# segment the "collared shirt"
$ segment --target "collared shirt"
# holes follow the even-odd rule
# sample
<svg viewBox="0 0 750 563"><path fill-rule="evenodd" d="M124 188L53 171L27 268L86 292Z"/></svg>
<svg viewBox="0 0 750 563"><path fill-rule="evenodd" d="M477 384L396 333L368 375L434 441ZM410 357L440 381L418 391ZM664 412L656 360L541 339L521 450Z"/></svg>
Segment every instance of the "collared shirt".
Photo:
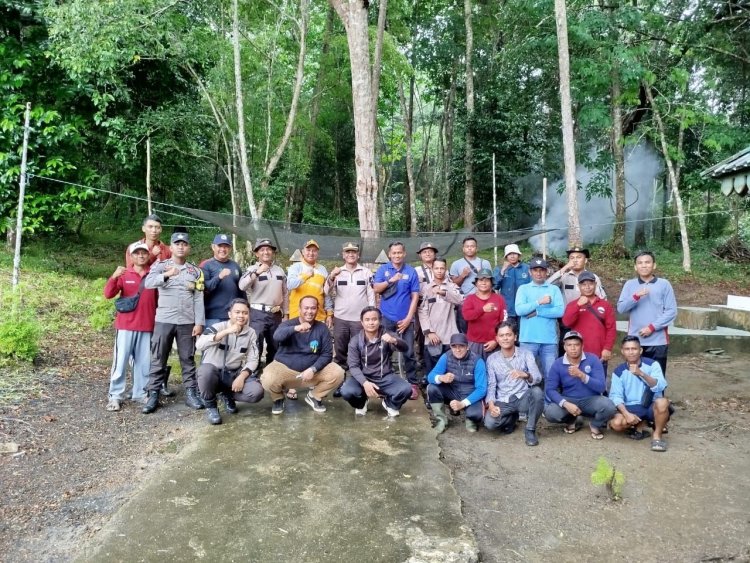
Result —
<svg viewBox="0 0 750 563"><path fill-rule="evenodd" d="M335 319L351 321L359 321L361 312L366 306L375 306L375 294L372 285L373 273L367 268L357 264L352 271L344 265L335 280L328 276L325 285L325 291L328 296L333 299L334 315Z"/></svg>
<svg viewBox="0 0 750 563"><path fill-rule="evenodd" d="M645 390L648 386L641 378L629 371L627 362L616 367L611 378L609 397L616 406L623 404L627 406L640 404ZM642 371L656 380L656 385L650 388L654 393L654 398L663 397L663 393L667 386L667 382L664 376L659 363L653 359L642 357L639 366Z"/></svg>
<svg viewBox="0 0 750 563"><path fill-rule="evenodd" d="M629 313L629 319L628 334L639 336L642 346L666 345L669 341L668 334L668 327L674 320L677 314L677 306L673 288L667 280L655 276L647 282L638 277L627 281L624 285L617 303L617 309L620 314ZM640 337L637 332L642 328L651 326L655 331L647 337ZM643 297L635 295L644 284L648 285L649 293Z"/></svg>
<svg viewBox="0 0 750 563"><path fill-rule="evenodd" d="M287 287L289 291L289 319L299 318L299 304L302 298L309 296L315 297L318 302L318 309L315 320L325 321L327 311L333 311L333 305L329 296L325 295L324 288L325 282L328 275L327 269L321 264L317 263L313 266L305 262L301 261L290 266L287 273Z"/></svg>
<svg viewBox="0 0 750 563"><path fill-rule="evenodd" d="M578 276L581 272L577 273L571 270L561 274L562 270L558 270L547 279L547 282L558 286L562 291L564 299L566 305L571 302L577 300L581 295L579 287ZM594 273L595 281L595 294L602 299L606 299L606 293L603 288L600 278Z"/></svg>
<svg viewBox="0 0 750 563"><path fill-rule="evenodd" d="M564 304L562 295L558 287L545 282L541 284L533 282L519 287L516 297L515 306L516 313L520 318L520 329L519 339L520 343L556 344L558 340L557 329L557 319L564 314ZM539 305L537 301L546 295L552 296L551 304Z"/></svg>
<svg viewBox="0 0 750 563"><path fill-rule="evenodd" d="M606 387L604 371L600 359L592 354L583 353L578 368L586 374L585 382L569 374L568 370L571 365L566 353L555 361L549 371L545 385L545 393L548 402L552 402L561 406L567 398L574 399L600 395L604 392Z"/></svg>
<svg viewBox="0 0 750 563"><path fill-rule="evenodd" d="M542 381L542 377L533 354L527 349L516 346L511 357L505 357L501 348L490 355L487 360L488 384L487 400L506 403L513 397L521 398L531 385L537 385ZM511 378L510 374L514 369L531 374L531 381Z"/></svg>
<svg viewBox="0 0 750 563"><path fill-rule="evenodd" d="M532 282L528 264L520 262L513 266L509 266L503 274L501 265L497 266L493 273L495 281L494 289L499 291L505 300L509 316L517 316L515 309L515 300L519 286Z"/></svg>
<svg viewBox="0 0 750 563"><path fill-rule="evenodd" d="M135 310L125 313L117 311L114 325L115 329L143 332L153 332L155 320L157 294L154 289L146 289L144 283L144 288L141 292ZM142 281L148 274L150 268L146 267L142 277L132 266L127 268L123 274L117 278L109 278L103 290L105 298L110 299L116 297L118 293L122 297L131 297L137 294Z"/></svg>
<svg viewBox="0 0 750 563"><path fill-rule="evenodd" d="M156 322L175 324L205 325L205 317L203 291L198 282L203 278L202 271L195 265L189 262L179 265L171 259L161 261L152 266L145 283L145 288L158 288L158 306L156 312ZM179 269L179 273L165 280L164 272L174 266Z"/></svg>
<svg viewBox="0 0 750 563"><path fill-rule="evenodd" d="M420 284L420 295L421 299L418 311L420 327L424 334L431 332L435 333L443 344L448 344L450 336L458 332L456 321L455 306L463 303L463 298L456 284L446 278L441 283L434 280ZM441 296L435 293L440 290L444 290L446 294Z"/></svg>
<svg viewBox="0 0 750 563"><path fill-rule="evenodd" d="M397 273L401 273L403 277L398 281L395 293L387 298L383 298L381 293L380 308L383 315L391 321L400 321L407 317L411 304L412 294L418 294L419 290L419 283L415 269L411 265L404 263L400 269L395 268L390 262L380 266L375 274L373 279L374 283L380 283L387 281Z"/></svg>
<svg viewBox="0 0 750 563"><path fill-rule="evenodd" d="M286 273L281 267L274 263L269 270L260 275L255 274L261 264L257 263L249 268L239 281L239 287L241 291L246 291L248 300L252 304L258 304L270 307L280 307L284 315L289 314L289 300L286 279Z"/></svg>
<svg viewBox="0 0 750 563"><path fill-rule="evenodd" d="M464 268L469 267L470 271L468 275L464 279L460 285L460 289L463 295L469 295L476 292L476 287L474 284L478 271L482 269L491 269L491 265L487 260L476 257L469 261L464 257L451 264L449 274L452 279L461 274Z"/></svg>
<svg viewBox="0 0 750 563"><path fill-rule="evenodd" d="M215 335L230 326L228 321L221 321L206 329L196 341L196 349L203 352L201 362L221 368L225 367L230 370L246 369L252 374L257 370L259 359L257 344L257 335L251 327L246 326L238 333L225 335L219 342L214 340Z"/></svg>
<svg viewBox="0 0 750 563"><path fill-rule="evenodd" d="M612 351L616 340L616 319L614 310L608 301L595 296L593 302L589 301L586 305L578 305L577 301L571 302L566 306L562 321L565 326L577 331L583 336L583 350L601 357L603 349Z"/></svg>

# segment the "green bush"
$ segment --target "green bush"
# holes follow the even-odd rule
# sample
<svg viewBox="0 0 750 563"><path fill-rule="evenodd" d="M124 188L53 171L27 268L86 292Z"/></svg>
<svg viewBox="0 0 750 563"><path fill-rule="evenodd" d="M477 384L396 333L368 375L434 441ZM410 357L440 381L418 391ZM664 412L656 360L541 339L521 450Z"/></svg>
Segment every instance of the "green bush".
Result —
<svg viewBox="0 0 750 563"><path fill-rule="evenodd" d="M0 312L0 357L10 357L22 360L33 361L39 352L39 342L41 331L32 308L24 307L17 298L6 299Z"/></svg>
<svg viewBox="0 0 750 563"><path fill-rule="evenodd" d="M99 279L92 283L94 293L94 297L90 299L91 309L88 320L92 328L97 331L104 331L112 326L115 313L114 300L109 300L104 297L103 292L103 288L106 283L106 279Z"/></svg>

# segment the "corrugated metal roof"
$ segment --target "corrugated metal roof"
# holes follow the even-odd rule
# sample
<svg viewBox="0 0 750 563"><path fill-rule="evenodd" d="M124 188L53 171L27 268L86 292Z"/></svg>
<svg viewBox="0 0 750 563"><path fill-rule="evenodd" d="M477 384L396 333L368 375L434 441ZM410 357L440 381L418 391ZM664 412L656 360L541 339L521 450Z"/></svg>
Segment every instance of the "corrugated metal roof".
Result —
<svg viewBox="0 0 750 563"><path fill-rule="evenodd" d="M704 177L710 177L721 182L721 190L725 195L729 195L734 191L741 195L745 195L750 189L750 145L746 148L725 160L705 170L700 174Z"/></svg>

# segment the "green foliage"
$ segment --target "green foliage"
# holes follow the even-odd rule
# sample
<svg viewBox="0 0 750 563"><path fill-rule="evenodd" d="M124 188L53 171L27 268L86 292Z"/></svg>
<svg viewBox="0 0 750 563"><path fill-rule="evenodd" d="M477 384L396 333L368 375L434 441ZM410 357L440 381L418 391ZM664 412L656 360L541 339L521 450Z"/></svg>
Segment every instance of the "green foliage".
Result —
<svg viewBox="0 0 750 563"><path fill-rule="evenodd" d="M5 295L2 299L2 308L0 308L0 357L12 358L25 361L34 361L39 351L39 340L41 333L38 319L33 308L25 304L15 295Z"/></svg>
<svg viewBox="0 0 750 563"><path fill-rule="evenodd" d="M594 486L606 486L608 492L612 500L616 501L621 499L622 491L625 480L624 474L616 469L604 456L598 458L596 469L591 473L591 481Z"/></svg>
<svg viewBox="0 0 750 563"><path fill-rule="evenodd" d="M93 282L92 287L92 296L90 297L91 305L91 311L88 317L88 321L91 327L97 331L102 331L111 328L115 314L114 301L105 298L103 294L103 289L107 279L100 279Z"/></svg>

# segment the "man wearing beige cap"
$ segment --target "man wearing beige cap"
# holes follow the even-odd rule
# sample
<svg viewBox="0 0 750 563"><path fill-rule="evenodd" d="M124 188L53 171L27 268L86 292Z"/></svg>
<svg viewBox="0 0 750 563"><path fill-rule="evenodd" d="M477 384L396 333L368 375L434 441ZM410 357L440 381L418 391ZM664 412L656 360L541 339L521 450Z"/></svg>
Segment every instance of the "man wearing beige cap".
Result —
<svg viewBox="0 0 750 563"><path fill-rule="evenodd" d="M515 324L518 331L518 317L515 310L515 299L519 287L530 282L531 277L528 265L520 261L522 254L517 244L507 244L504 249L504 260L502 265L497 265L494 271L495 290L498 290L505 300L507 308L507 319Z"/></svg>
<svg viewBox="0 0 750 563"><path fill-rule="evenodd" d="M290 266L287 273L287 287L289 291L289 318L293 319L299 317L299 304L302 297L309 296L314 296L318 302L317 321L325 321L328 327L332 327L333 308L330 299L325 295L324 288L328 273L325 267L317 262L320 246L315 240L311 239L305 243L301 253L301 261Z"/></svg>
<svg viewBox="0 0 750 563"><path fill-rule="evenodd" d="M247 293L248 302L250 307L250 319L249 326L257 333L259 358L263 356L264 346L266 351L265 366L274 360L277 347L273 339L273 335L276 329L289 312L288 292L286 282L286 274L282 268L275 263L275 254L277 249L268 238L257 239L253 249L258 261L248 269L239 281L239 288Z"/></svg>
<svg viewBox="0 0 750 563"><path fill-rule="evenodd" d="M346 371L348 367L347 362L349 341L363 329L360 320L361 311L366 307L375 305L375 297L372 281L373 274L369 269L359 264L359 248L354 242L348 242L343 245L342 254L344 265L333 268L325 283L325 293L333 302L334 307L333 324L334 346L334 361Z"/></svg>

